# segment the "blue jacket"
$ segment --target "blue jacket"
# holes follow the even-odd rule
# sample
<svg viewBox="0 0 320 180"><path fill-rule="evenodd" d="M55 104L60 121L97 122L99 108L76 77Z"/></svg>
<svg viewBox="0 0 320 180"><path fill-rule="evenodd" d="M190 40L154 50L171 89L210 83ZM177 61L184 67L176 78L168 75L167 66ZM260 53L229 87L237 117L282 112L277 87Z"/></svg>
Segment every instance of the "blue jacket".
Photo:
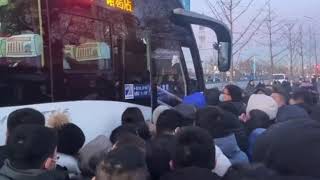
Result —
<svg viewBox="0 0 320 180"><path fill-rule="evenodd" d="M242 164L249 163L249 161L247 155L242 151L240 149L237 143L236 138L234 134L232 134L230 135L222 138L218 138L214 139L215 144L221 149L224 154L228 157L232 164L233 165L238 164Z"/></svg>

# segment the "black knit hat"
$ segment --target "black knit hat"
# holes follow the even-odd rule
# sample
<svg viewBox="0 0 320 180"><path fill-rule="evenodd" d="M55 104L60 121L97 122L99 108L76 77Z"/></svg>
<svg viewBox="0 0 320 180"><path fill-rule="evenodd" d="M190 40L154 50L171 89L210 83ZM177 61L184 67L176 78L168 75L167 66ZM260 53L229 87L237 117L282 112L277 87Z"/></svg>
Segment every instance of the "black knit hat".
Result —
<svg viewBox="0 0 320 180"><path fill-rule="evenodd" d="M76 125L72 123L68 123L57 129L59 141L58 146L58 151L59 153L63 153L69 155L73 155L77 154L80 149L81 149L85 142L85 136L82 130Z"/></svg>
<svg viewBox="0 0 320 180"><path fill-rule="evenodd" d="M224 88L228 90L230 95L232 99L232 101L237 102L243 101L242 100L242 93L243 93L241 88L235 85L228 85Z"/></svg>

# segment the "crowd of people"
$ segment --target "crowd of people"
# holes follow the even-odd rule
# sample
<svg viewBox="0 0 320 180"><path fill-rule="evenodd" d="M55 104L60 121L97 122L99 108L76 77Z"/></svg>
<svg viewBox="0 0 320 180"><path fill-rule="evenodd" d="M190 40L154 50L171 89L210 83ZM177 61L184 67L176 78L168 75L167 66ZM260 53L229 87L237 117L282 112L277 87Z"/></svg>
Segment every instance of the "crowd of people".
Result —
<svg viewBox="0 0 320 180"><path fill-rule="evenodd" d="M196 93L184 98L183 102L176 107L160 106L156 108L150 121L146 120L139 108L132 107L127 109L123 112L120 126L114 129L108 138L103 134L85 145L85 134L77 125L73 124L67 115L59 113L53 114L47 121L44 115L34 109L27 108L16 110L9 115L7 121L7 140L5 145L0 147L0 180L90 180L232 180L267 180L271 179L288 180L307 180L320 179L320 119L318 98L311 90L301 87L293 90L282 84L276 84L272 87L258 86L245 91L234 85L226 85L222 92L217 89L211 89L201 93Z"/></svg>

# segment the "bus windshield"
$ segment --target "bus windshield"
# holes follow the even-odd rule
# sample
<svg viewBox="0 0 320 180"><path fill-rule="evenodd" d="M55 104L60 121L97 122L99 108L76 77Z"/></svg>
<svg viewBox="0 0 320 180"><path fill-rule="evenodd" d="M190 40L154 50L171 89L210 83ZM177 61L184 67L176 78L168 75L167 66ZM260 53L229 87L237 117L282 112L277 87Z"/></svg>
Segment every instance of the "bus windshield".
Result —
<svg viewBox="0 0 320 180"><path fill-rule="evenodd" d="M0 65L7 67L14 67L17 69L21 69L29 68L33 67L40 68L43 63L41 60L42 50L42 37L40 33L41 31L39 15L38 6L38 1L26 0L24 1L8 1L0 6L0 60Z"/></svg>

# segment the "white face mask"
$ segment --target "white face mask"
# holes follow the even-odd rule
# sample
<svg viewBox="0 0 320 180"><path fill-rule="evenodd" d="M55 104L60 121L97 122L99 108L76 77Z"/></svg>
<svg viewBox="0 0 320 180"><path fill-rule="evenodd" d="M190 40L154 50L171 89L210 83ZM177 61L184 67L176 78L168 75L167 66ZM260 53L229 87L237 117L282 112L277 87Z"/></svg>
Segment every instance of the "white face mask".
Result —
<svg viewBox="0 0 320 180"><path fill-rule="evenodd" d="M224 95L222 94L220 94L219 99L220 102L224 102Z"/></svg>

